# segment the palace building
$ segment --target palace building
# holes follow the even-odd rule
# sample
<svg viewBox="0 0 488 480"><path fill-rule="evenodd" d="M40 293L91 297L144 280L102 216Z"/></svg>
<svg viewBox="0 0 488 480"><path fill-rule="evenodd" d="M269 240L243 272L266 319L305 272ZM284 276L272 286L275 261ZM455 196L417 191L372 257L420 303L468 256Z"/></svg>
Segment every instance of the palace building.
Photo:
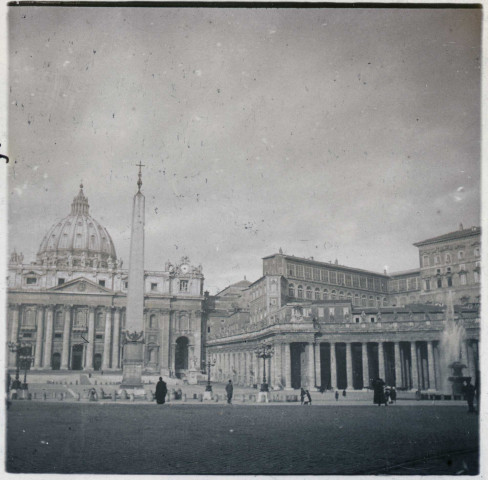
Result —
<svg viewBox="0 0 488 480"><path fill-rule="evenodd" d="M125 329L128 280L128 271L122 268L123 262L117 256L114 244L107 229L90 216L88 201L80 184L80 191L73 201L69 215L55 223L42 239L35 261L25 264L22 254L13 253L9 259L7 284L8 318L8 340L14 343L22 342L30 346L33 358L32 369L43 370L86 370L121 371L122 333ZM205 319L203 313L203 288L204 278L201 266L192 266L188 258L184 257L174 265L167 261L164 271L146 271L144 275L145 288L144 303L145 372L195 380L200 372L203 352L202 339ZM9 353L8 367L15 368L15 354Z"/></svg>
<svg viewBox="0 0 488 480"><path fill-rule="evenodd" d="M388 275L314 260L285 255L282 252L263 258L263 276L253 283L241 282L230 286L209 300L209 310L206 336L207 354L215 358L214 379L222 381L230 377L238 384L250 385L259 383L263 377L264 364L254 353L259 344L265 343L273 347L273 354L266 364L266 377L273 388L283 388L362 389L370 386L371 379L379 377L398 388L435 391L441 388L442 339L449 304L453 305L455 320L462 325L465 335L460 346L465 372L474 378L479 367L478 358L480 295L480 227L465 229L461 225L459 230L414 244L419 248L420 268Z"/></svg>

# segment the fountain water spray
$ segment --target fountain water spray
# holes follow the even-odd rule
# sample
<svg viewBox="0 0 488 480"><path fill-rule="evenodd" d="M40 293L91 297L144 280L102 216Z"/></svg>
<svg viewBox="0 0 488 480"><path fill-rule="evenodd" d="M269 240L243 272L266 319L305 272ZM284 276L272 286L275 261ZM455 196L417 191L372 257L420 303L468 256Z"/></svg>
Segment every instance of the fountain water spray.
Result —
<svg viewBox="0 0 488 480"><path fill-rule="evenodd" d="M466 368L467 359L463 357L463 351L462 346L466 338L466 332L462 324L455 319L453 300L451 291L449 291L447 303L445 326L441 336L440 345L440 390L445 394L457 393L456 391L466 377L462 377L462 368Z"/></svg>

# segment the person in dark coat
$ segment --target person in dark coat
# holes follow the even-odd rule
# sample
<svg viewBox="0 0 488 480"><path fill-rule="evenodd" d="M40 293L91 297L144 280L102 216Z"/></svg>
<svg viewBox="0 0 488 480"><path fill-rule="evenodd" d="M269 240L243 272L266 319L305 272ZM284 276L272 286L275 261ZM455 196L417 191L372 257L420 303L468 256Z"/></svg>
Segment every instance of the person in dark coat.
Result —
<svg viewBox="0 0 488 480"><path fill-rule="evenodd" d="M474 408L474 401L476 390L475 385L474 387L471 383L471 379L469 377L466 381L466 385L463 388L463 392L467 401L468 405L468 413L476 413L475 409Z"/></svg>
<svg viewBox="0 0 488 480"><path fill-rule="evenodd" d="M305 391L302 387L301 389L300 396L302 406L304 403L305 395Z"/></svg>
<svg viewBox="0 0 488 480"><path fill-rule="evenodd" d="M306 392L305 393L308 400L308 405L311 406L312 404L312 400L311 395L308 389L304 391Z"/></svg>
<svg viewBox="0 0 488 480"><path fill-rule="evenodd" d="M233 393L233 387L232 380L229 380L229 381L225 388L227 395L227 403L230 404L231 404Z"/></svg>
<svg viewBox="0 0 488 480"><path fill-rule="evenodd" d="M337 390L335 393L335 398L337 402L339 399L339 393Z"/></svg>
<svg viewBox="0 0 488 480"><path fill-rule="evenodd" d="M159 380L156 386L156 392L155 394L157 403L159 404L163 404L165 403L165 399L167 392L167 385L162 379L162 377L159 377Z"/></svg>
<svg viewBox="0 0 488 480"><path fill-rule="evenodd" d="M374 399L374 403L381 407L381 403L387 405L385 397L384 390L385 382L380 378L378 378L373 381Z"/></svg>
<svg viewBox="0 0 488 480"><path fill-rule="evenodd" d="M391 403L395 403L396 402L396 398L397 394L396 389L393 385L391 388L390 395Z"/></svg>

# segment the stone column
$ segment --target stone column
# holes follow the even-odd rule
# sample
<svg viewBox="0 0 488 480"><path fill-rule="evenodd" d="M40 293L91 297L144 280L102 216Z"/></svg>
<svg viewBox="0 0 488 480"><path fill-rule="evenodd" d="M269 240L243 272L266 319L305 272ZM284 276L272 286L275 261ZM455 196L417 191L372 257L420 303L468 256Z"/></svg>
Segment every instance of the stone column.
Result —
<svg viewBox="0 0 488 480"><path fill-rule="evenodd" d="M71 323L71 306L66 305L64 308L65 316L64 320L63 337L61 364L60 368L63 370L67 370L69 367L69 359L70 355L69 354L70 345Z"/></svg>
<svg viewBox="0 0 488 480"><path fill-rule="evenodd" d="M253 352L251 351L249 352L248 353L248 363L249 373L251 369L254 373L252 376L250 373L249 380L249 385L253 386L251 385L255 382L256 382L255 376L256 374L254 365Z"/></svg>
<svg viewBox="0 0 488 480"><path fill-rule="evenodd" d="M313 389L315 385L315 381L314 348L314 343L307 343L305 349L306 350L307 368L306 382L307 382L308 389Z"/></svg>
<svg viewBox="0 0 488 480"><path fill-rule="evenodd" d="M12 321L11 325L12 325L10 337L10 341L13 343L17 343L18 339L19 323L19 318L20 314L21 306L17 304L11 305L12 311ZM16 364L16 353L9 351L9 365L15 368Z"/></svg>
<svg viewBox="0 0 488 480"><path fill-rule="evenodd" d="M337 373L336 360L336 356L335 343L331 341L330 346L330 354L331 382L331 387L333 390L337 388Z"/></svg>
<svg viewBox="0 0 488 480"><path fill-rule="evenodd" d="M436 388L435 370L434 365L433 344L432 340L427 342L428 365L429 385L429 389L431 390L435 390Z"/></svg>
<svg viewBox="0 0 488 480"><path fill-rule="evenodd" d="M350 342L346 342L346 361L347 383L347 389L353 389L353 378L352 357L352 345Z"/></svg>
<svg viewBox="0 0 488 480"><path fill-rule="evenodd" d="M419 390L418 374L417 351L416 343L417 342L413 341L411 343L410 341L411 351L411 368L412 386L412 390Z"/></svg>
<svg viewBox="0 0 488 480"><path fill-rule="evenodd" d="M381 342L378 342L378 357L379 373L379 377L384 380L386 381L385 376L385 364L384 351L383 342L379 341Z"/></svg>
<svg viewBox="0 0 488 480"><path fill-rule="evenodd" d="M161 375L168 376L170 368L169 357L170 335L170 311L163 311L160 322L160 369Z"/></svg>
<svg viewBox="0 0 488 480"><path fill-rule="evenodd" d="M43 366L44 364L44 369L51 369L52 344L53 336L53 326L54 306L48 306L46 309L46 323L45 327L46 329L45 334L44 357Z"/></svg>
<svg viewBox="0 0 488 480"><path fill-rule="evenodd" d="M202 323L201 318L201 314L198 310L193 313L193 319L190 320L193 327L194 345L194 355L196 358L196 362L195 369L198 373L201 371L202 359L202 333L201 329Z"/></svg>
<svg viewBox="0 0 488 480"><path fill-rule="evenodd" d="M34 364L34 368L39 369L42 365L42 347L43 339L44 321L44 317L45 307L38 307L36 312L37 322L36 346Z"/></svg>
<svg viewBox="0 0 488 480"><path fill-rule="evenodd" d="M291 346L289 342L284 345L285 349L285 382L286 386L285 388L289 390L292 389L291 382Z"/></svg>
<svg viewBox="0 0 488 480"><path fill-rule="evenodd" d="M112 318L111 317L111 311L112 307L107 307L106 310L105 320L104 341L104 347L102 359L102 370L108 370L110 366L110 356L111 334L111 327L112 327L111 323Z"/></svg>
<svg viewBox="0 0 488 480"><path fill-rule="evenodd" d="M116 307L115 309L114 316L113 343L112 341L112 369L117 369L120 367L119 363L120 341L120 308Z"/></svg>
<svg viewBox="0 0 488 480"><path fill-rule="evenodd" d="M320 343L315 343L314 345L314 349L315 371L315 384L317 387L321 387L322 383L321 374L321 370Z"/></svg>
<svg viewBox="0 0 488 480"><path fill-rule="evenodd" d="M394 351L395 373L395 386L397 389L403 387L402 380L401 363L400 346L399 342L394 342Z"/></svg>
<svg viewBox="0 0 488 480"><path fill-rule="evenodd" d="M95 339L95 308L90 306L89 310L88 325L88 337L87 339L89 343L86 346L86 353L85 370L92 370L93 368L94 347Z"/></svg>
<svg viewBox="0 0 488 480"><path fill-rule="evenodd" d="M362 343L362 358L363 380L363 389L367 389L368 388L370 383L369 370L368 356L368 352L367 348L368 344L369 343L366 342Z"/></svg>

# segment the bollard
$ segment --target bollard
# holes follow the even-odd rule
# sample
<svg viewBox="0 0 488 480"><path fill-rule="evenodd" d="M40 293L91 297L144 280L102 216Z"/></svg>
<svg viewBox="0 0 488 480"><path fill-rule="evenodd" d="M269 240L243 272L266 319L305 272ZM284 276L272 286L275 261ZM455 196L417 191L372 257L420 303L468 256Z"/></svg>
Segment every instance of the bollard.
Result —
<svg viewBox="0 0 488 480"><path fill-rule="evenodd" d="M27 398L27 400L32 400L32 394L30 393L28 393Z"/></svg>
<svg viewBox="0 0 488 480"><path fill-rule="evenodd" d="M117 394L117 390L114 390L113 393L113 401L116 402Z"/></svg>
<svg viewBox="0 0 488 480"><path fill-rule="evenodd" d="M203 402L203 394L200 393L198 396L199 401L202 402Z"/></svg>
<svg viewBox="0 0 488 480"><path fill-rule="evenodd" d="M33 398L36 399L37 399L37 394L35 391L33 394Z"/></svg>
<svg viewBox="0 0 488 480"><path fill-rule="evenodd" d="M44 391L42 395L43 396L43 400L46 401L47 399L47 395L45 391Z"/></svg>

